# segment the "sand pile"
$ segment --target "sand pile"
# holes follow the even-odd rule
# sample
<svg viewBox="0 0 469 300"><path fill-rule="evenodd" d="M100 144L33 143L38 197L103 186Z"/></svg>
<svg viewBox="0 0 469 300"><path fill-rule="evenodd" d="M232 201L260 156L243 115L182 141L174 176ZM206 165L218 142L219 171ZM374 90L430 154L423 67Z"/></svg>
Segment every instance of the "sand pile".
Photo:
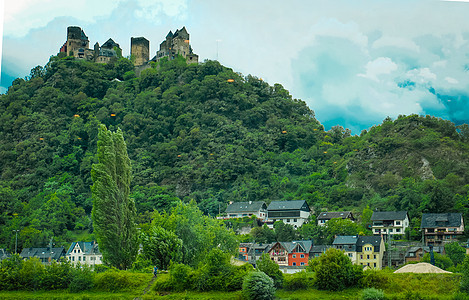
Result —
<svg viewBox="0 0 469 300"><path fill-rule="evenodd" d="M397 270L393 273L453 273L441 269L428 263L422 262L423 263L412 264L408 264Z"/></svg>

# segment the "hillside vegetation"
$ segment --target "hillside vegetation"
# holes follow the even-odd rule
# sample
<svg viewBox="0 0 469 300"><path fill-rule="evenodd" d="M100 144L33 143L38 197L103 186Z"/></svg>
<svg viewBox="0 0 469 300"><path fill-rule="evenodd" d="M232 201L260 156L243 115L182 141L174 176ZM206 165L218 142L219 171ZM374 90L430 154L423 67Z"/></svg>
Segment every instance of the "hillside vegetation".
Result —
<svg viewBox="0 0 469 300"><path fill-rule="evenodd" d="M459 211L469 216L468 180L469 174L469 129L467 125L457 127L451 122L428 116L400 116L395 120L388 119L357 136L351 136L350 131L337 125L327 132L303 101L295 99L279 84L271 85L253 76L244 76L211 60L198 65L189 65L181 58L154 65L136 78L131 61L123 58L107 65L53 57L46 67L35 67L26 80L16 79L6 94L0 97L0 247L14 249L15 237L12 231L19 228L18 248L44 245L52 236L57 243L64 244L78 238L92 238L90 176L91 165L96 162L98 124L104 124L112 130L122 129L132 163L132 196L135 200L141 223L149 222L153 208L161 212L174 206L181 200L188 203L193 198L205 214L214 215L225 209L229 201L263 201L305 199L314 210L352 209L360 212L367 204L373 209L408 210L417 227L421 212Z"/></svg>

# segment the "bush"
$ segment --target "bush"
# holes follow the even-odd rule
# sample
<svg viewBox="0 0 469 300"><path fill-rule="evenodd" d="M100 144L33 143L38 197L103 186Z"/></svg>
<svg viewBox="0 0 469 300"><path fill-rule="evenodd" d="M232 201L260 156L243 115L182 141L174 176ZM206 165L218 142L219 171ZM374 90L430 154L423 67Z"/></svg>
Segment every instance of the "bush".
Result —
<svg viewBox="0 0 469 300"><path fill-rule="evenodd" d="M183 264L175 263L170 266L170 278L172 289L172 290L176 291L180 291L189 290L193 289L192 284L192 277L193 271L191 267Z"/></svg>
<svg viewBox="0 0 469 300"><path fill-rule="evenodd" d="M322 255L312 261L317 260L313 263L316 274L316 284L319 289L334 291L342 290L348 287L357 286L363 275L363 272L360 266L352 264L350 260L341 250L330 248Z"/></svg>
<svg viewBox="0 0 469 300"><path fill-rule="evenodd" d="M372 288L366 288L368 289L364 289L362 295L361 300L383 300L385 299L383 290Z"/></svg>
<svg viewBox="0 0 469 300"><path fill-rule="evenodd" d="M294 274L288 275L285 276L283 286L285 290L294 291L296 290L312 288L314 284L315 280L314 274L310 272L302 271Z"/></svg>
<svg viewBox="0 0 469 300"><path fill-rule="evenodd" d="M373 270L367 270L363 272L363 276L360 281L360 286L366 288L368 288L385 289L389 283L389 278L387 274L383 271Z"/></svg>
<svg viewBox="0 0 469 300"><path fill-rule="evenodd" d="M109 271L97 274L95 275L94 285L97 290L109 292L113 292L137 287L143 283L147 281L147 277L151 274L136 273L132 273L127 271L121 271L114 269L110 269Z"/></svg>
<svg viewBox="0 0 469 300"><path fill-rule="evenodd" d="M94 284L94 277L95 275L89 266L79 266L73 270L72 273L72 278L68 287L71 293L72 292L77 292L89 290L93 288Z"/></svg>
<svg viewBox="0 0 469 300"><path fill-rule="evenodd" d="M268 253L263 253L257 262L256 266L259 271L263 272L271 278L273 279L276 288L282 288L283 284L283 278L284 280L283 273L279 270L279 265L272 261Z"/></svg>
<svg viewBox="0 0 469 300"><path fill-rule="evenodd" d="M19 255L14 255L9 258L2 260L0 264L0 290L17 290L21 288L19 280L19 273L23 266L24 262Z"/></svg>
<svg viewBox="0 0 469 300"><path fill-rule="evenodd" d="M461 291L465 293L469 293L469 255L466 255L463 261L462 274L460 289Z"/></svg>
<svg viewBox="0 0 469 300"><path fill-rule="evenodd" d="M45 273L42 279L41 284L41 289L49 290L60 289L67 289L72 279L73 273L73 267L69 261L65 261L59 263L53 262L49 265L45 267Z"/></svg>
<svg viewBox="0 0 469 300"><path fill-rule="evenodd" d="M19 271L19 276L17 279L19 282L22 289L31 290L37 290L41 289L41 283L44 279L45 275L45 268L38 258L34 257L29 259L24 262L22 267Z"/></svg>
<svg viewBox="0 0 469 300"><path fill-rule="evenodd" d="M228 291L232 291L241 290L242 288L244 278L246 277L248 273L254 270L253 266L250 264L245 263L247 264L245 264L241 266L237 266L232 268L232 272L229 277L229 278L226 279L226 290Z"/></svg>
<svg viewBox="0 0 469 300"><path fill-rule="evenodd" d="M267 300L274 299L275 289L273 280L263 272L258 271L255 271L248 273L243 282L243 293L246 298L250 300Z"/></svg>

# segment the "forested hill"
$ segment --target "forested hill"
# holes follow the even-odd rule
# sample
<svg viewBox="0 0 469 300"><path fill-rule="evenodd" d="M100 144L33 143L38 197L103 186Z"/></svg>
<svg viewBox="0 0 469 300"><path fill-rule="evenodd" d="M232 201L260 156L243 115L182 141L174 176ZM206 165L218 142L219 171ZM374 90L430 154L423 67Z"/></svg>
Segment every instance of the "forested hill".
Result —
<svg viewBox="0 0 469 300"><path fill-rule="evenodd" d="M0 247L12 245L12 230L20 229L22 246L39 245L52 236L61 241L71 241L77 232L91 230L89 214L91 210L90 169L95 160L98 124L102 123L113 130L119 127L123 130L133 168L132 195L136 202L141 221L148 221L148 212L167 209L180 199L187 201L194 198L205 213L212 215L224 210L229 201L305 199L317 211L322 208L362 210L366 205L380 209L406 209L417 219L423 211L467 211L468 204L469 148L467 125L457 129L451 122L431 117L403 116L394 121L389 119L358 136L350 136L350 131L335 127L326 132L305 103L295 99L278 83L273 86L253 76L243 76L213 61L188 66L182 58L160 64L144 71L136 79L132 63L124 58L107 65L53 57L47 66L33 69L28 80L16 79L6 95L0 96Z"/></svg>

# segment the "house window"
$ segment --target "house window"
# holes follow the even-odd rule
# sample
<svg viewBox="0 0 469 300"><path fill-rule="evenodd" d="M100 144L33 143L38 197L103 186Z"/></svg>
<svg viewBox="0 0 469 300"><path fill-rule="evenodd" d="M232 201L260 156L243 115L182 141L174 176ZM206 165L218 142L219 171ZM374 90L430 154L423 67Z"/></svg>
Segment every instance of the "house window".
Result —
<svg viewBox="0 0 469 300"><path fill-rule="evenodd" d="M379 233L381 231L379 229L375 229L375 233Z"/></svg>
<svg viewBox="0 0 469 300"><path fill-rule="evenodd" d="M363 259L363 255L360 255L360 259Z"/></svg>
<svg viewBox="0 0 469 300"><path fill-rule="evenodd" d="M292 265L295 266L296 266L296 262L293 262Z"/></svg>
<svg viewBox="0 0 469 300"><path fill-rule="evenodd" d="M79 255L78 260L81 261L81 256L80 257Z"/></svg>
<svg viewBox="0 0 469 300"><path fill-rule="evenodd" d="M292 257L295 258L296 258L296 254L293 254Z"/></svg>
<svg viewBox="0 0 469 300"><path fill-rule="evenodd" d="M287 219L287 222L290 222L290 219Z"/></svg>
<svg viewBox="0 0 469 300"><path fill-rule="evenodd" d="M392 233L393 231L392 227L390 230L389 228L389 232Z"/></svg>
<svg viewBox="0 0 469 300"><path fill-rule="evenodd" d="M297 219L294 219L293 222L297 222Z"/></svg>
<svg viewBox="0 0 469 300"><path fill-rule="evenodd" d="M376 255L374 255L374 259L376 259Z"/></svg>
<svg viewBox="0 0 469 300"><path fill-rule="evenodd" d="M374 265L375 269L377 265L376 264L375 262Z"/></svg>
<svg viewBox="0 0 469 300"><path fill-rule="evenodd" d="M301 262L300 265L303 266L306 264L303 262Z"/></svg>
<svg viewBox="0 0 469 300"><path fill-rule="evenodd" d="M350 258L354 256L353 255L352 253L348 253L348 255Z"/></svg>
<svg viewBox="0 0 469 300"><path fill-rule="evenodd" d="M75 257L72 256L72 261L75 261Z"/></svg>
<svg viewBox="0 0 469 300"><path fill-rule="evenodd" d="M86 257L84 255L83 257L83 261L86 261Z"/></svg>
<svg viewBox="0 0 469 300"><path fill-rule="evenodd" d="M304 258L305 257L303 253L302 255L301 253L300 258Z"/></svg>
<svg viewBox="0 0 469 300"><path fill-rule="evenodd" d="M396 232L400 233L398 232L401 232L401 230L402 229L398 228L397 227Z"/></svg>
<svg viewBox="0 0 469 300"><path fill-rule="evenodd" d="M401 223L400 221L396 221L396 225L398 226L402 224Z"/></svg>
<svg viewBox="0 0 469 300"><path fill-rule="evenodd" d="M370 259L370 255L367 255L367 259Z"/></svg>

